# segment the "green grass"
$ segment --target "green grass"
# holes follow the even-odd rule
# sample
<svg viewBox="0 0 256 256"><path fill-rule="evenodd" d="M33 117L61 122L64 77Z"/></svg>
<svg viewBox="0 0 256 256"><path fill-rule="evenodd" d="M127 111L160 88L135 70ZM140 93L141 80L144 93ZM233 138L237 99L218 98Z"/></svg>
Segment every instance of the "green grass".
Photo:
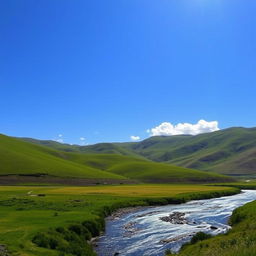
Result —
<svg viewBox="0 0 256 256"><path fill-rule="evenodd" d="M225 186L234 187L242 189L254 189L252 190L256 189L256 180L247 181L247 182L241 180L241 181L229 183L219 183L213 184L211 185L221 186Z"/></svg>
<svg viewBox="0 0 256 256"><path fill-rule="evenodd" d="M56 149L35 144L6 136L0 135L0 175L8 175L12 174L27 175L43 174L51 176L64 177L84 178L91 179L112 179L117 180L126 179L134 180L138 182L170 183L177 182L181 183L188 182L202 183L217 182L222 182L231 181L232 179L220 175L178 167L168 164L157 163L132 156L126 156L114 154L88 154L73 152L60 151Z"/></svg>
<svg viewBox="0 0 256 256"><path fill-rule="evenodd" d="M142 159L128 156L117 155L113 154L88 154L66 153L66 158L84 165L99 169L128 178L144 182L150 183L154 182L165 183L170 183L177 182L181 183L188 182L195 182L199 183L208 182L214 182L219 180L228 181L231 179L221 175L194 170L189 169L161 163L157 163L150 161L146 161Z"/></svg>
<svg viewBox="0 0 256 256"><path fill-rule="evenodd" d="M193 245L189 245L184 247L179 254L174 255L181 256L232 256L256 256L256 217L255 213L256 205L256 200L243 206L239 208L234 211L230 220L230 224L232 225L232 229L228 233L224 235L219 235L215 237L199 242Z"/></svg>
<svg viewBox="0 0 256 256"><path fill-rule="evenodd" d="M59 143L54 141L48 140L40 140L29 138L22 138L24 141L43 146L45 146L58 150L66 152L84 153L89 154L96 154L94 153L101 154L116 154L128 156L132 156L143 159L143 157L130 150L123 147L122 144L114 143L100 143L93 145L86 146L72 145L63 143Z"/></svg>
<svg viewBox="0 0 256 256"><path fill-rule="evenodd" d="M128 146L136 152L152 160L157 161L164 162L189 168L216 172L225 174L238 175L250 175L255 174L256 162L255 151L256 153L256 129L254 128L249 129L243 128L231 128L228 129L206 134L202 134L195 136L182 136L160 137L156 137L150 138L140 143Z"/></svg>
<svg viewBox="0 0 256 256"><path fill-rule="evenodd" d="M163 162L188 168L203 170L232 175L255 175L256 163L256 128L231 128L222 130L216 132L191 136L182 135L165 137L152 137L140 142L128 143L102 143L94 145L80 147L76 146L47 141L33 140L33 143L42 144L57 149L63 150L69 152L71 151L89 154L117 154L152 160L158 162Z"/></svg>
<svg viewBox="0 0 256 256"><path fill-rule="evenodd" d="M109 172L128 177L134 179L149 183L156 182L162 183L169 182L189 183L193 182L198 183L213 182L216 180L221 180L228 181L230 178L220 175L214 173L210 173L189 169L184 168L166 164L149 162L148 163L144 162L132 162L126 163L120 162L122 163L117 164L109 169L108 170Z"/></svg>
<svg viewBox="0 0 256 256"><path fill-rule="evenodd" d="M103 218L120 207L144 205L151 205L173 203L181 203L193 199L208 198L230 194L237 192L235 188L217 187L212 187L200 185L151 185L104 186L80 187L42 187L34 186L0 187L0 244L6 245L13 256L57 256L64 255L68 256L77 255L93 255L90 246L85 242L92 234L96 234L104 228ZM35 243L45 247L53 247L54 249L39 247ZM65 254L60 251L70 252Z"/></svg>
<svg viewBox="0 0 256 256"><path fill-rule="evenodd" d="M118 179L122 179L123 177L96 169L67 160L61 151L57 151L49 148L36 145L6 136L0 135L0 175L21 174L45 174L54 176L65 177L93 178L101 178Z"/></svg>

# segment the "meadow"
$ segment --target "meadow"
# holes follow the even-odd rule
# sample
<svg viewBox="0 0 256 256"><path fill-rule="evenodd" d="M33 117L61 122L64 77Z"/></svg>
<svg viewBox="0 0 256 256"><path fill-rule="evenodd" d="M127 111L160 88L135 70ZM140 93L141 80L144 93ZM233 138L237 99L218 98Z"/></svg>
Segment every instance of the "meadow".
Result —
<svg viewBox="0 0 256 256"><path fill-rule="evenodd" d="M181 203L193 199L209 198L237 193L239 190L235 188L199 185L171 185L150 184L146 185L99 186L77 187L49 186L0 186L0 244L5 245L12 255L17 256L41 256L45 255L52 256L84 256L95 255L89 243L86 242L104 230L104 218L119 208L134 206L139 206L158 205L172 203Z"/></svg>

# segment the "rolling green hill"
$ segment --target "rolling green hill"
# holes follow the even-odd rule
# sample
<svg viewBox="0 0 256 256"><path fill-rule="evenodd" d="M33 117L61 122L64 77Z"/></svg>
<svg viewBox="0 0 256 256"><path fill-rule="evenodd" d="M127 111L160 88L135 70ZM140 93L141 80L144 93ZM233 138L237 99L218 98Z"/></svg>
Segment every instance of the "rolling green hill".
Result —
<svg viewBox="0 0 256 256"><path fill-rule="evenodd" d="M22 138L24 141L43 146L45 146L58 150L68 152L84 153L89 154L116 154L128 156L136 156L134 157L145 159L145 158L134 152L128 148L124 147L122 143L100 143L93 145L86 146L72 145L63 143L59 143L55 141L47 140L40 140L29 138Z"/></svg>
<svg viewBox="0 0 256 256"><path fill-rule="evenodd" d="M161 162L199 170L211 171L231 175L256 175L256 128L231 128L215 132L193 136L184 135L172 136L151 137L141 142L127 143L104 143L87 146L75 146L66 144L62 144L54 142L47 142L34 139L33 143L42 144L48 143L50 147L63 150L69 152L77 152L95 154L116 154L146 159L157 162Z"/></svg>
<svg viewBox="0 0 256 256"><path fill-rule="evenodd" d="M17 139L2 135L0 135L0 175L12 175L16 174L23 175L35 175L35 174L56 176L61 177L95 178L96 179L106 178L111 179L121 179L125 177L123 177L96 169L89 166L82 165L73 161L67 160L65 154L59 151L25 142Z"/></svg>
<svg viewBox="0 0 256 256"><path fill-rule="evenodd" d="M249 129L243 128L231 128L229 129L223 130L211 133L193 136L155 137L151 138L131 147L135 152L155 161L171 163L180 166L202 170L218 172L219 173L234 175L251 175L256 174L256 129L254 128Z"/></svg>
<svg viewBox="0 0 256 256"><path fill-rule="evenodd" d="M83 153L62 151L17 139L2 135L0 135L0 175L45 175L57 177L85 178L90 179L102 179L125 180L129 179L141 182L162 183L179 182L219 182L232 181L228 177L216 174L199 171L178 167L168 164L157 163L132 156L126 156L115 154L87 154Z"/></svg>
<svg viewBox="0 0 256 256"><path fill-rule="evenodd" d="M162 163L158 163L150 161L146 161L139 158L134 157L111 154L88 154L66 153L66 156L70 161L74 161L81 164L113 173L132 179L145 182L154 183L166 183L177 182L181 183L192 182L213 182L221 180L228 181L229 179L227 177L213 173L208 173L203 171L199 171Z"/></svg>

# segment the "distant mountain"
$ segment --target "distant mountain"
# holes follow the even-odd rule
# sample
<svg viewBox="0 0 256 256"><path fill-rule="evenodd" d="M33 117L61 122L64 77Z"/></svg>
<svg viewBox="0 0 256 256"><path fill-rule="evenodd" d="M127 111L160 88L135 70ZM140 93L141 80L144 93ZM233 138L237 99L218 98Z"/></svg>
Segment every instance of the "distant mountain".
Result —
<svg viewBox="0 0 256 256"><path fill-rule="evenodd" d="M103 183L106 181L113 184L127 182L133 183L136 182L162 183L198 183L219 182L232 181L229 177L221 175L179 167L168 164L158 163L131 156L126 156L119 154L91 154L78 152L77 146L70 146L73 151L68 149L68 145L59 144L54 142L46 142L47 146L37 145L40 144L45 144L45 142L39 142L35 140L27 139L23 140L2 135L0 135L0 185L3 178L6 182L15 176L17 181L21 180L24 182L25 177L47 177L46 181L49 183L53 182L58 183L63 178L67 184L71 181L74 185L74 178L81 180L85 179L94 181L90 183ZM53 149L57 147L63 147L62 150ZM126 148L121 150L122 152L126 152ZM32 181L36 182L37 178Z"/></svg>
<svg viewBox="0 0 256 256"><path fill-rule="evenodd" d="M103 143L87 146L75 146L48 141L50 142L35 140L32 143L43 144L53 148L70 152L77 152L95 154L116 154L137 157L143 159L172 164L188 168L216 172L231 175L256 175L256 128L231 128L218 131L212 133L202 134L195 136L184 135L151 137L141 142L125 143Z"/></svg>
<svg viewBox="0 0 256 256"><path fill-rule="evenodd" d="M195 136L152 137L139 143L128 146L134 152L154 161L169 163L184 167L215 172L232 175L251 175L256 174L256 128L232 128L224 130Z"/></svg>
<svg viewBox="0 0 256 256"><path fill-rule="evenodd" d="M92 145L85 146L73 145L62 143L50 140L40 140L29 138L22 138L22 140L28 142L39 145L44 146L45 146L58 150L68 152L73 152L91 154L115 154L128 156L132 156L145 159L144 157L123 146L123 144L115 143L100 143Z"/></svg>

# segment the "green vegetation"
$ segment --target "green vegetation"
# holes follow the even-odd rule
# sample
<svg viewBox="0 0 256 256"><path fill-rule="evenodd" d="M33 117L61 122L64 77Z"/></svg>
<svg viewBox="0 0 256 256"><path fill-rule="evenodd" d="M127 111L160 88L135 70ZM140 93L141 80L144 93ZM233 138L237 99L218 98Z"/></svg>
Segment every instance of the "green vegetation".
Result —
<svg viewBox="0 0 256 256"><path fill-rule="evenodd" d="M115 210L122 207L143 205L157 205L171 203L181 203L193 199L209 198L232 194L238 192L236 188L219 187L196 185L151 185L146 185L101 186L79 187L67 187L11 186L13 187L4 186L0 187L0 244L6 245L13 256L85 256L94 255L91 246L85 242L93 236L98 235L100 231L104 229L104 217L111 214Z"/></svg>
<svg viewBox="0 0 256 256"><path fill-rule="evenodd" d="M157 163L132 156L127 156L112 154L88 154L62 151L48 147L35 144L18 139L0 135L0 175L23 175L20 183L38 182L35 180L26 180L24 176L30 175L39 176L46 175L49 177L43 181L49 183L56 183L61 182L50 177L60 177L64 178L69 177L75 178L94 179L94 185L101 180L108 179L108 183L115 183L116 179L120 184L124 181L132 183L137 182L172 183L176 182L185 183L191 182L196 183L223 182L232 181L232 179L222 175L193 170L174 166L169 164ZM75 184L73 179L71 183L66 180L64 184L71 184ZM51 142L55 145L57 143Z"/></svg>
<svg viewBox="0 0 256 256"><path fill-rule="evenodd" d="M139 180L144 182L153 183L151 182L160 183L170 183L174 182L185 183L200 183L214 182L217 180L222 180L225 182L229 181L230 178L222 175L189 169L181 167L172 166L167 164L148 162L138 163L130 162L126 164L121 163L113 167L108 170L109 172L124 176L133 179Z"/></svg>
<svg viewBox="0 0 256 256"><path fill-rule="evenodd" d="M232 215L230 222L233 228L226 234L210 238L203 241L198 241L192 245L187 245L182 249L180 253L174 255L181 256L221 256L256 256L256 217L255 213L256 205L256 200L243 206L235 210Z"/></svg>
<svg viewBox="0 0 256 256"><path fill-rule="evenodd" d="M256 129L235 128L208 134L193 136L154 137L138 143L104 143L83 147L57 143L52 141L41 141L30 139L18 139L0 135L0 182L14 176L27 186L0 187L0 244L6 245L13 256L86 256L95 255L89 242L91 238L98 235L104 228L104 218L119 208L134 206L158 205L172 203L181 203L194 199L211 198L236 193L241 188L256 189L256 182L235 182L232 178L211 172L199 171L175 166L171 164L201 169L209 171L216 171L235 174L252 174L254 165L254 149ZM180 255L199 255L248 256L256 254L256 235L254 231L256 221L253 210L256 205L255 201L235 211L231 219L234 228L226 235L209 238L206 234L200 233L193 237L192 241L181 250ZM73 184L84 179L91 180L93 184L108 183L142 182L159 184L101 186L103 185L82 187L76 186L53 186L53 184L61 184L57 178L62 178ZM211 186L199 185L179 185L170 183L215 183ZM46 176L44 186L37 186L42 183L41 176ZM32 176L35 180L23 179ZM165 185L159 183L169 183Z"/></svg>
<svg viewBox="0 0 256 256"><path fill-rule="evenodd" d="M34 140L31 142L38 144L43 144L53 148L69 152L80 152L90 154L116 154L129 156L151 160L157 162L163 162L189 168L216 172L224 174L239 176L246 176L244 175L254 176L256 167L256 128L232 128L206 134L202 134L195 136L190 136L182 135L166 137L152 137L141 142L127 143L104 143L82 147L46 141Z"/></svg>
<svg viewBox="0 0 256 256"><path fill-rule="evenodd" d="M202 134L195 136L182 136L160 137L153 137L139 143L125 146L129 148L149 159L156 161L165 162L189 168L216 172L233 175L255 175L256 160L255 156L256 148L256 128L252 128L248 129L244 128L232 128L228 129L206 134Z"/></svg>
<svg viewBox="0 0 256 256"><path fill-rule="evenodd" d="M250 189L255 190L256 188L256 182L255 180L245 181L247 182L240 180L242 181L230 183L220 183L214 184L212 185L221 186L225 186L234 187L242 189Z"/></svg>
<svg viewBox="0 0 256 256"><path fill-rule="evenodd" d="M36 145L29 143L24 142L20 140L9 137L0 134L0 175L20 174L24 175L33 174L46 174L54 176L67 177L92 178L103 178L122 179L123 177L86 166L70 161L66 160L64 155L59 151L49 148Z"/></svg>
<svg viewBox="0 0 256 256"><path fill-rule="evenodd" d="M85 146L73 145L55 142L56 141L46 140L40 140L29 138L22 138L24 141L43 146L45 146L58 150L68 152L84 153L89 154L115 154L129 156L134 156L138 158L145 159L137 154L128 149L123 148L121 142L119 147L119 144L111 143L101 143L93 145Z"/></svg>

